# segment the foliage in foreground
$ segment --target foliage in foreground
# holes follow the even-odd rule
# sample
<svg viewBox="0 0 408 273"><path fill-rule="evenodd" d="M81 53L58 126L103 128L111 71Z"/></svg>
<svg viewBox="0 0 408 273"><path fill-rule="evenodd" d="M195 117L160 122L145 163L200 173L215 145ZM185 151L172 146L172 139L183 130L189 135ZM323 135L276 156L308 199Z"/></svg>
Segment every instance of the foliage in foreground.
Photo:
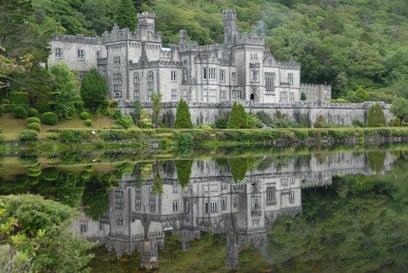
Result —
<svg viewBox="0 0 408 273"><path fill-rule="evenodd" d="M74 212L70 207L51 200L45 200L42 196L27 194L22 195L0 196L0 243L7 252L7 246L21 254L18 264L23 263L32 268L32 272L41 272L45 273L50 272L89 272L87 266L88 262L92 259L93 255L87 252L93 247L93 244L80 239L75 236L67 229L73 216ZM4 272L4 268L1 268L1 272Z"/></svg>

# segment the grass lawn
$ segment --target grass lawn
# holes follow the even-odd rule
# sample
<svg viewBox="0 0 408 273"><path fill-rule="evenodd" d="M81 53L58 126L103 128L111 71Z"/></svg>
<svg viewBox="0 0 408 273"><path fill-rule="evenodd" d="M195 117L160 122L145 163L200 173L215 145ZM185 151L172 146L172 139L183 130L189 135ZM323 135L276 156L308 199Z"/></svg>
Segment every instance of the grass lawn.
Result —
<svg viewBox="0 0 408 273"><path fill-rule="evenodd" d="M94 115L90 117L93 121L93 126L86 126L83 119L82 121L77 114L72 120L61 120L55 125L49 125L41 124L41 130L39 136L39 138L45 137L45 135L49 129L58 128L75 128L79 129L83 128L88 129L94 128L95 129L107 129L111 128L115 121L111 118L103 115ZM13 117L11 113L6 113L0 116L0 130L5 140L13 140L18 139L18 133L21 131L26 129L26 119L17 119Z"/></svg>

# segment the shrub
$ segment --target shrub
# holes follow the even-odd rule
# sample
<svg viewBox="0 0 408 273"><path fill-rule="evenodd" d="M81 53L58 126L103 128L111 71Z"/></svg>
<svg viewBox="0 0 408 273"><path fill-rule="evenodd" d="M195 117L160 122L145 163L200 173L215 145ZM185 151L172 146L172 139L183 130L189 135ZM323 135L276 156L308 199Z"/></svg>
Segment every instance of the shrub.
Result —
<svg viewBox="0 0 408 273"><path fill-rule="evenodd" d="M40 119L37 117L30 117L28 118L27 119L27 124L34 123L41 123Z"/></svg>
<svg viewBox="0 0 408 273"><path fill-rule="evenodd" d="M395 117L391 119L389 125L390 123L390 126L396 127L401 126L400 118L396 117Z"/></svg>
<svg viewBox="0 0 408 273"><path fill-rule="evenodd" d="M227 128L227 118L223 116L219 116L221 117L218 117L214 124L214 128L220 129L224 129Z"/></svg>
<svg viewBox="0 0 408 273"><path fill-rule="evenodd" d="M18 105L14 107L13 111L13 115L15 118L24 119L27 117L27 112L26 108L22 105Z"/></svg>
<svg viewBox="0 0 408 273"><path fill-rule="evenodd" d="M38 110L35 108L30 107L27 111L27 116L30 117L37 117L38 115Z"/></svg>
<svg viewBox="0 0 408 273"><path fill-rule="evenodd" d="M231 110L230 117L227 124L227 128L232 129L236 129L247 128L247 115L245 111L245 109L243 105L235 101L234 102L234 103Z"/></svg>
<svg viewBox="0 0 408 273"><path fill-rule="evenodd" d="M364 123L360 120L356 119L352 121L352 125L355 127L364 127Z"/></svg>
<svg viewBox="0 0 408 273"><path fill-rule="evenodd" d="M85 125L88 126L92 126L93 125L93 121L90 119L86 119L84 122Z"/></svg>
<svg viewBox="0 0 408 273"><path fill-rule="evenodd" d="M376 104L372 106L371 106L368 113L368 126L371 127L383 127L385 123L385 116L381 106L382 105Z"/></svg>
<svg viewBox="0 0 408 273"><path fill-rule="evenodd" d="M325 119L321 114L316 120L314 123L314 127L317 128L326 128L327 126Z"/></svg>
<svg viewBox="0 0 408 273"><path fill-rule="evenodd" d="M29 99L28 92L20 92L14 91L9 93L9 98L11 102L17 105L27 105L29 101Z"/></svg>
<svg viewBox="0 0 408 273"><path fill-rule="evenodd" d="M188 104L182 99L179 102L179 103L176 110L176 117L174 125L174 128L185 128L189 129L193 128L192 122L191 119L191 115L190 113Z"/></svg>
<svg viewBox="0 0 408 273"><path fill-rule="evenodd" d="M112 118L117 121L118 120L122 117L122 114L120 110L119 109L115 109L112 115Z"/></svg>
<svg viewBox="0 0 408 273"><path fill-rule="evenodd" d="M38 133L36 131L32 130L24 130L19 133L19 140L22 141L36 141L38 136Z"/></svg>
<svg viewBox="0 0 408 273"><path fill-rule="evenodd" d="M41 129L41 127L40 123L33 122L28 124L27 123L27 128L31 130L33 130L37 132L39 132Z"/></svg>
<svg viewBox="0 0 408 273"><path fill-rule="evenodd" d="M50 125L54 125L56 124L58 120L58 116L55 113L51 112L45 112L44 114L43 112L42 118L42 122L45 124Z"/></svg>
<svg viewBox="0 0 408 273"><path fill-rule="evenodd" d="M90 116L88 112L84 111L80 113L80 117L82 120L86 120L89 119L89 115Z"/></svg>

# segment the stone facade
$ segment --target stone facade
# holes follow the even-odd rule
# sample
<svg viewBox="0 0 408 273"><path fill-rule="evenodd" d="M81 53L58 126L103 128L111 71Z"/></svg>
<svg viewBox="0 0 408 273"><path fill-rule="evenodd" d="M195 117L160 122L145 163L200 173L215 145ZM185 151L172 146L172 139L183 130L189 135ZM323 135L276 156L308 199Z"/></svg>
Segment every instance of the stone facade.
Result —
<svg viewBox="0 0 408 273"><path fill-rule="evenodd" d="M188 102L205 102L216 103L235 100L260 102L261 103L291 103L300 101L300 73L301 65L293 61L283 62L275 60L270 51L265 48L265 38L255 33L240 33L236 23L236 11L227 10L223 12L224 24L224 43L199 46L196 42L189 41L186 30L180 30L178 43L166 48L162 46L161 32L155 33L155 15L147 12L137 14L138 23L137 30L120 29L116 24L110 32L105 32L102 37L62 36L55 37L51 42L52 53L47 61L51 65L63 62L71 68L84 73L91 68L97 68L108 80L110 93L110 97L116 100L149 102L152 94L157 92L162 94L162 102L178 102L181 98Z"/></svg>

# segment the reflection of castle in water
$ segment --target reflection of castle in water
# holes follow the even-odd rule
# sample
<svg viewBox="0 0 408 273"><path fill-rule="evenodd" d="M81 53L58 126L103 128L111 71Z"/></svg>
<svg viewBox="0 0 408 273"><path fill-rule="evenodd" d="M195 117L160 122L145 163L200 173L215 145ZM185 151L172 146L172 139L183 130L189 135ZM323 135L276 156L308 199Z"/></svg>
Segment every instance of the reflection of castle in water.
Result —
<svg viewBox="0 0 408 273"><path fill-rule="evenodd" d="M344 174L375 174L368 166L367 154L337 153L323 156L310 155L277 162L272 160L265 169L248 171L242 183L235 183L228 168L219 168L215 161L194 161L189 184L183 188L179 185L173 162L160 172L163 183L162 194L158 195L152 192L153 180L146 180L140 188L135 187L134 178L130 176L124 177L118 188L110 191L110 210L100 221L94 221L84 216L75 222L73 228L83 236L91 240L98 240L110 250L114 250L119 258L124 253L130 254L137 250L141 255L142 267L158 267L158 249L164 246L165 231L170 231L181 236L183 250L188 248L190 242L199 238L202 231L227 234L227 251L226 268L237 269L239 265L238 254L243 247L251 245L257 246L266 241L267 230L280 215L296 215L302 211L301 194L302 188L331 185L333 176ZM383 172L388 170L393 160L392 155L385 153Z"/></svg>

